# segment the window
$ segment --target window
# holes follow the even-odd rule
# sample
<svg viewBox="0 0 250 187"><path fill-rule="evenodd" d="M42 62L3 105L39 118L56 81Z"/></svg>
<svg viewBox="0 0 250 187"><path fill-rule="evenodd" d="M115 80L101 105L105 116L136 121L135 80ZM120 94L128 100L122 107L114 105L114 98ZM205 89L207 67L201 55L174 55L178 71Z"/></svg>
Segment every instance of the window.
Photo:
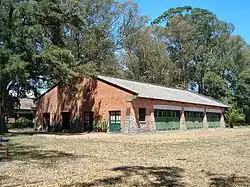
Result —
<svg viewBox="0 0 250 187"><path fill-rule="evenodd" d="M154 117L158 117L158 110L154 110Z"/></svg>
<svg viewBox="0 0 250 187"><path fill-rule="evenodd" d="M171 111L168 111L167 113L167 117L173 117L171 115Z"/></svg>
<svg viewBox="0 0 250 187"><path fill-rule="evenodd" d="M160 110L158 114L160 115L157 117L162 117L162 111Z"/></svg>
<svg viewBox="0 0 250 187"><path fill-rule="evenodd" d="M145 121L146 115L146 108L139 108L139 121Z"/></svg>
<svg viewBox="0 0 250 187"><path fill-rule="evenodd" d="M89 123L90 119L89 113L87 111L85 114L85 123Z"/></svg>
<svg viewBox="0 0 250 187"><path fill-rule="evenodd" d="M163 111L163 117L167 117L167 112L165 111Z"/></svg>

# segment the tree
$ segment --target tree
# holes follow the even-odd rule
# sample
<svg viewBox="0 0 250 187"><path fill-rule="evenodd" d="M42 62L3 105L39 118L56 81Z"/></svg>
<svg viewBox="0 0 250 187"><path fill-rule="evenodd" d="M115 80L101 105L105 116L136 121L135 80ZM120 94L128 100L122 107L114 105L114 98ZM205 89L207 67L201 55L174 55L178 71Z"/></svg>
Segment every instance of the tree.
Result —
<svg viewBox="0 0 250 187"><path fill-rule="evenodd" d="M130 1L119 2L114 0L105 0L101 1L95 0L83 0L77 1L73 0L67 1L59 1L43 0L38 3L38 7L41 7L36 16L42 25L44 34L48 37L49 44L55 45L54 47L43 45L43 52L39 57L41 61L50 61L52 66L57 65L62 59L55 60L55 64L53 61L54 54L58 52L63 48L63 54L68 54L67 58L71 59L71 63L68 68L79 74L103 74L107 75L119 74L120 69L117 57L117 51L121 50L124 39L135 32L142 26L144 18L138 15L137 4ZM65 73L59 70L55 77L65 77ZM52 80L55 78L48 78ZM51 52L55 49L54 53ZM57 56L61 56L59 53ZM50 68L53 70L56 68ZM66 68L68 63L66 63Z"/></svg>
<svg viewBox="0 0 250 187"><path fill-rule="evenodd" d="M249 123L250 121L250 48L248 47L244 52L244 60L245 64L240 72L237 77L237 80L234 87L234 96L232 100L235 102L238 108L242 108L244 113L246 117L245 121Z"/></svg>
<svg viewBox="0 0 250 187"><path fill-rule="evenodd" d="M158 27L148 26L141 29L136 33L127 38L124 44L125 54L124 53L125 71L125 76L131 79L146 82L154 83L159 84L168 85L173 80L169 80L169 59L167 51L164 42L161 41L160 37L161 33Z"/></svg>
<svg viewBox="0 0 250 187"><path fill-rule="evenodd" d="M179 83L184 89L188 88L189 83L194 83L198 84L200 93L203 93L203 89L204 85L202 80L211 60L211 56L217 55L220 51L220 46L224 44L225 40L229 37L234 27L230 24L219 20L216 15L209 11L204 9L194 8L187 6L185 7L179 7L170 9L164 13L152 22L152 24L158 24L163 26L166 31L165 42L172 61L179 70L176 76L181 78Z"/></svg>
<svg viewBox="0 0 250 187"><path fill-rule="evenodd" d="M29 51L30 47L28 42L24 45L22 45L24 40L30 41L31 39L29 36L30 30L23 27L20 27L26 23L18 17L22 14L22 8L15 3L15 1L5 1L1 1L0 8L0 56L0 119L1 117L0 126L0 132L6 131L6 127L4 125L4 119L5 109L10 105L14 105L14 103L9 103L5 101L11 101L13 97L17 95L21 95L26 86L25 83L29 75L26 69L28 64L26 60L29 58ZM12 93L15 92L15 94Z"/></svg>
<svg viewBox="0 0 250 187"><path fill-rule="evenodd" d="M231 35L225 42L220 49L220 54L213 56L208 64L206 71L203 78L203 94L207 95L220 100L230 103L235 102L232 100L237 90L236 86L239 78L239 75L245 68L244 50L246 47L246 42L239 36L235 35Z"/></svg>

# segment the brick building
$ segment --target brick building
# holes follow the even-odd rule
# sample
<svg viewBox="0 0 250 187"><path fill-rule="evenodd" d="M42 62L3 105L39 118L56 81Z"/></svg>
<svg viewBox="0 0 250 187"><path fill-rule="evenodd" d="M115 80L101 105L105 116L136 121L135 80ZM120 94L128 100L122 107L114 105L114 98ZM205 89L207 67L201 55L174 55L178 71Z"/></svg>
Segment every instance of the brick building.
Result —
<svg viewBox="0 0 250 187"><path fill-rule="evenodd" d="M46 123L59 130L66 129L70 129L80 131L84 131L91 130L94 121L108 120L109 132L133 132L154 131L177 130L224 127L225 125L223 113L228 106L215 100L188 91L149 84L102 76L98 76L97 78L85 77L78 81L74 86L67 88L60 86L54 86L41 96L37 101L37 121L40 123Z"/></svg>

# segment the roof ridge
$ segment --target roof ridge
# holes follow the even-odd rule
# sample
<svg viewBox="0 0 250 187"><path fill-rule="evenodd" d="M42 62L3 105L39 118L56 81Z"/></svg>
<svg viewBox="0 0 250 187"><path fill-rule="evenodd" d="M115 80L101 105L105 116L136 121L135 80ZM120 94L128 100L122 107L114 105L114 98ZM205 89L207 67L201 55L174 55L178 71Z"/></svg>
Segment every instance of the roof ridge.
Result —
<svg viewBox="0 0 250 187"><path fill-rule="evenodd" d="M103 75L99 75L96 77L100 78L100 76L103 77L118 79L132 82L137 83L150 85L164 88L176 90L183 91L189 91L187 90L186 90L179 88L170 87L158 84L151 83L147 82L144 82L136 80L132 80L125 78L116 77ZM192 91L191 93L193 93Z"/></svg>

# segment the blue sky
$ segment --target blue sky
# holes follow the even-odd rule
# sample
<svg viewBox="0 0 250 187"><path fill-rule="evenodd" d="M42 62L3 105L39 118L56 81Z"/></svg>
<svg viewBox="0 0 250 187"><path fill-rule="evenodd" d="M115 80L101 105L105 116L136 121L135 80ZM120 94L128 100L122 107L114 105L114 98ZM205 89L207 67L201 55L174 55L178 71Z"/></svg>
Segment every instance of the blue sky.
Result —
<svg viewBox="0 0 250 187"><path fill-rule="evenodd" d="M153 19L157 17L170 8L181 6L189 5L195 8L203 8L207 9L211 11L217 15L219 19L229 22L234 24L235 28L234 34L240 34L250 45L250 0L135 0L139 5L140 12L142 15L146 15Z"/></svg>

